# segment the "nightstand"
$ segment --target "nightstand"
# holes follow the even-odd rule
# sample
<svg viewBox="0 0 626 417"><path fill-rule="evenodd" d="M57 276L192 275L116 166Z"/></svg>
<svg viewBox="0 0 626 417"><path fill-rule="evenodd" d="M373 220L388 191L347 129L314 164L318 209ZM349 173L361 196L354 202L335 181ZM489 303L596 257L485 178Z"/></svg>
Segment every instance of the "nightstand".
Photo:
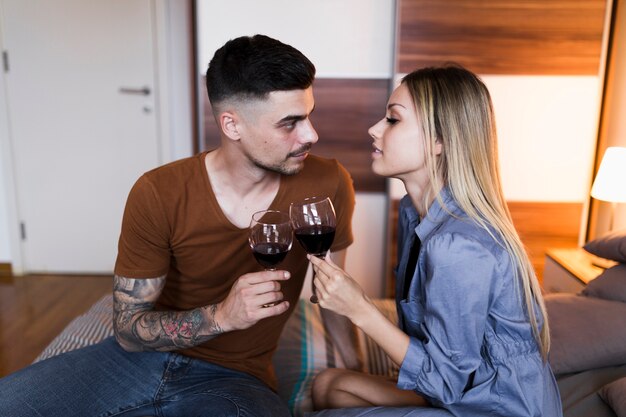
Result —
<svg viewBox="0 0 626 417"><path fill-rule="evenodd" d="M581 248L555 248L546 250L546 260L544 268L543 281L543 286L546 293L562 292L575 293L579 292L592 280L602 273L606 267L607 268L616 264L615 262L594 256Z"/></svg>

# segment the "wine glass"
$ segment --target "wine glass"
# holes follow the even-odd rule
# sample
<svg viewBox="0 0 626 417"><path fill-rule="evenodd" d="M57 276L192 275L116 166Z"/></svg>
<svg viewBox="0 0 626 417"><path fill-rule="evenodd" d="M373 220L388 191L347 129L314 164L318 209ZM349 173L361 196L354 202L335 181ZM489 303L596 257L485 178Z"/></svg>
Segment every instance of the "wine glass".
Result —
<svg viewBox="0 0 626 417"><path fill-rule="evenodd" d="M331 200L327 197L310 197L301 202L290 204L290 216L295 236L304 249L307 253L318 257L323 258L331 246L334 239L336 227L336 217L334 208ZM315 277L315 272L313 272L312 283L312 294L310 301L314 303L318 302L313 281Z"/></svg>
<svg viewBox="0 0 626 417"><path fill-rule="evenodd" d="M267 270L275 270L277 265L284 260L292 245L293 239L293 233L289 216L284 212L273 210L263 210L253 214L251 219L249 236L248 240L254 256L258 263Z"/></svg>

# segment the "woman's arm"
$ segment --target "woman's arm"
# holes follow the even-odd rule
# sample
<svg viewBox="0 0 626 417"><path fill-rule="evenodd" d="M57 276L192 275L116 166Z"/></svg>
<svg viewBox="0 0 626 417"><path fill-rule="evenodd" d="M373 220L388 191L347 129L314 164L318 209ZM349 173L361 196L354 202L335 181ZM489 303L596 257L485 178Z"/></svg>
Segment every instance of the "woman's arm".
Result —
<svg viewBox="0 0 626 417"><path fill-rule="evenodd" d="M363 363L362 359L361 348L357 334L350 320L343 315L338 314L323 307L320 311L323 322L334 344L342 358L347 369L359 371L363 371ZM345 265L346 249L330 253L330 257L336 265L342 267Z"/></svg>

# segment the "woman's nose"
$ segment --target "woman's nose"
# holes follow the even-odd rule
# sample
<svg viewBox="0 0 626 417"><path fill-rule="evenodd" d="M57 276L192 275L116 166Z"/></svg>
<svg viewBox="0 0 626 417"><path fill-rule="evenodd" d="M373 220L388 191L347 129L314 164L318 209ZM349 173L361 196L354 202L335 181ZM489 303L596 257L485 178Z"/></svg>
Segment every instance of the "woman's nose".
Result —
<svg viewBox="0 0 626 417"><path fill-rule="evenodd" d="M383 120L382 119L374 125L369 128L368 130L368 134L374 139L378 139L380 136L380 125Z"/></svg>

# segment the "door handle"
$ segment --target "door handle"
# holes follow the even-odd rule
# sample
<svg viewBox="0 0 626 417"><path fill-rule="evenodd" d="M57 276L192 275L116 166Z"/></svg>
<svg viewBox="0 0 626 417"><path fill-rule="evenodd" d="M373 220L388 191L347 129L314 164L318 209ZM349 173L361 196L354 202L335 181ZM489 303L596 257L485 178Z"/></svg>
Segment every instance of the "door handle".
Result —
<svg viewBox="0 0 626 417"><path fill-rule="evenodd" d="M124 94L143 95L145 96L150 95L151 91L149 87L145 86L141 88L119 87L119 92Z"/></svg>

